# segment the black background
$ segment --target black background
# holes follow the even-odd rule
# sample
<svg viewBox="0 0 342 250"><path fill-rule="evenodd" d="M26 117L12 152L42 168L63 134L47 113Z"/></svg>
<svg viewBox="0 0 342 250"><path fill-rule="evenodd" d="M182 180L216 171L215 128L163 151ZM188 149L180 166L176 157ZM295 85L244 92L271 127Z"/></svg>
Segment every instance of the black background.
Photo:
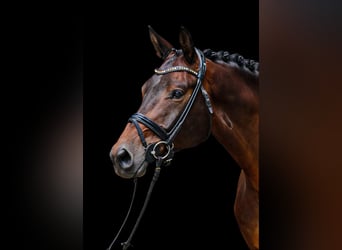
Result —
<svg viewBox="0 0 342 250"><path fill-rule="evenodd" d="M135 6L135 11L127 7L87 6L85 11L82 5L68 12L49 5L42 12L39 6L16 8L12 16L4 21L4 72L8 76L2 87L3 95L4 137L11 167L4 168L3 189L9 200L4 206L6 223L6 243L13 249L106 249L119 229L128 209L134 182L122 179L115 175L109 157L109 151L123 129L130 115L138 109L141 99L140 87L160 64L149 38L147 25L151 25L157 32L178 48L179 29L182 24L191 32L196 47L200 49L225 50L258 61L258 20L258 1L243 3L227 3L223 6L171 6L149 9L147 5ZM176 153L172 165L162 171L145 214L133 239L134 249L173 249L222 248L247 249L238 229L233 213L233 205L239 168L213 137L198 147ZM60 158L69 157L69 150L73 145L69 139L60 138L62 132L75 122L79 125L83 107L83 211L80 204L82 197L78 196L68 205L69 199L79 191L81 183L75 182L74 186L67 186L68 171L63 168L56 170ZM142 205L151 177L151 170L138 183L138 192L131 216L113 249L121 249L120 243L126 240ZM55 151L64 146L66 157Z"/></svg>
<svg viewBox="0 0 342 250"><path fill-rule="evenodd" d="M203 50L209 48L215 51L225 50L231 53L238 53L247 58L258 60L258 3L255 1L246 8L246 3L228 3L221 7L217 6L213 10L209 5L206 12L172 7L155 12L145 11L138 17L132 13L126 13L121 17L108 13L101 15L88 15L86 19L84 72L84 249L106 249L109 245L119 229L128 209L133 189L133 181L122 179L115 175L109 157L109 151L122 131L130 115L138 109L141 99L140 87L153 74L153 70L162 63L156 55L149 38L147 25L151 25L157 32L178 48L178 34L180 26L184 25L191 33L196 47ZM205 249L224 248L247 249L238 229L233 213L233 207L239 168L214 138L210 137L206 142L195 148L178 152L175 156L172 165L164 169L155 187L148 207L132 241L135 249ZM136 200L130 217L113 249L121 249L120 243L127 239L142 205L151 179L152 165L147 174L139 180Z"/></svg>

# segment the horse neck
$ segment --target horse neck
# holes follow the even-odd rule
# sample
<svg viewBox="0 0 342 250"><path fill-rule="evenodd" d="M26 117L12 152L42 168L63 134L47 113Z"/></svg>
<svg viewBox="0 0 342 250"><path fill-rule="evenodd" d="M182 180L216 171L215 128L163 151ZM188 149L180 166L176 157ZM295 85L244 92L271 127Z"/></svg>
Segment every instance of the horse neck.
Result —
<svg viewBox="0 0 342 250"><path fill-rule="evenodd" d="M258 185L258 155L259 113L258 82L258 76L239 68L235 65L230 65L226 63L214 63L208 59L207 66L208 64L204 85L210 95L214 112L213 116L212 133L218 142L224 146L224 147L244 171L246 175L251 181L253 186L257 189Z"/></svg>

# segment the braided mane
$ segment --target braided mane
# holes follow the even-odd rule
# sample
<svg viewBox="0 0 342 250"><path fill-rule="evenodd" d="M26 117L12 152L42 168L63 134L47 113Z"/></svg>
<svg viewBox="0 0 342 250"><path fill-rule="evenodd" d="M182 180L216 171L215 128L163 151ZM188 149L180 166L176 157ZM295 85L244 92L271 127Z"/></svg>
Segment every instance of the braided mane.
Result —
<svg viewBox="0 0 342 250"><path fill-rule="evenodd" d="M210 49L205 49L203 52L206 57L214 61L221 60L227 63L232 62L236 63L239 67L243 67L247 69L253 73L258 74L259 72L259 64L257 61L250 59L245 59L244 57L237 53L231 54L229 52L225 51L221 51L215 52Z"/></svg>

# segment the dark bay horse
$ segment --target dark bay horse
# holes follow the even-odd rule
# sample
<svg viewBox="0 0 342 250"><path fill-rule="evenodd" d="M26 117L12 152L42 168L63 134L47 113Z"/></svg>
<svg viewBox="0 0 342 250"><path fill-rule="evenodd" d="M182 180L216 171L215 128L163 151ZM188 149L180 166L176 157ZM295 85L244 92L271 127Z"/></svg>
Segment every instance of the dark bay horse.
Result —
<svg viewBox="0 0 342 250"><path fill-rule="evenodd" d="M176 49L166 40L149 27L150 38L158 57L163 58L163 63L142 87L143 100L137 112L131 116L123 132L111 150L110 155L116 174L124 178L134 178L143 176L149 164L155 162L159 167L170 163L174 153L183 149L194 147L203 142L212 134L233 158L241 168L235 200L234 211L241 233L250 249L259 249L259 159L258 155L259 135L259 97L258 93L259 77L259 63L252 60L244 59L240 54L231 54L222 51L216 52L209 50L201 51L195 47L190 32L182 27L179 34L180 49Z"/></svg>

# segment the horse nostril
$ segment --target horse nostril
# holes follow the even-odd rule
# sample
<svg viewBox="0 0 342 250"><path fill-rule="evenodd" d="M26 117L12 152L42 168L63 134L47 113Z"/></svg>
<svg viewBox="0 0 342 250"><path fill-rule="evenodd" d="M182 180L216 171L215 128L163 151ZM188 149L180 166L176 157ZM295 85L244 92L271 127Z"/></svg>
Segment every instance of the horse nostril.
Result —
<svg viewBox="0 0 342 250"><path fill-rule="evenodd" d="M126 149L123 148L119 150L117 154L117 161L119 165L123 168L128 168L132 166L133 164L132 158L130 154Z"/></svg>

